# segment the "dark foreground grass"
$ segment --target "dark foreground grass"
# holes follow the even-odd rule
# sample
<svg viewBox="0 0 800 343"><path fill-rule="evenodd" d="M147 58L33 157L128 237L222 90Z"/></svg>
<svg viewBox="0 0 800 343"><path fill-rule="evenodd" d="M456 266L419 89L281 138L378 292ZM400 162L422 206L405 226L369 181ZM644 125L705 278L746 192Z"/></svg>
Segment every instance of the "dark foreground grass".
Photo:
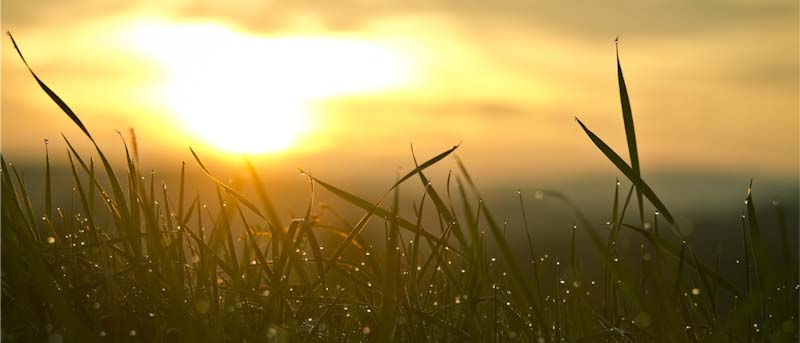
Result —
<svg viewBox="0 0 800 343"><path fill-rule="evenodd" d="M51 195L49 156L45 168L44 204L32 204L23 179L11 164L2 161L2 340L12 342L164 341L169 342L407 341L646 342L796 342L798 338L798 266L785 227L760 227L750 191L746 196L740 233L745 252L738 275L721 275L718 262L699 259L666 206L641 177L631 110L621 68L617 66L630 165L578 120L590 140L630 182L631 187L623 190L619 181L609 205L612 221L601 231L565 197L552 191L535 194L556 199L573 208L577 225L571 229L569 261L560 262L541 254L528 230L523 193L518 194L528 250L515 251L505 235L505 226L493 217L464 166L439 189L425 175L426 169L450 155L457 146L418 164L375 201L364 199L310 175L312 189L308 207L286 223L278 214L254 167L248 168L257 197L251 200L215 177L193 150L194 161L217 185L216 199L200 199L184 180L185 164L175 194L156 186L152 176L141 172L134 154L125 146L126 175L117 175L99 145L90 153L76 151L67 139L77 206L73 213L64 212ZM363 210L363 215L352 223L314 204L314 192L320 188ZM31 71L38 84L94 143L92 136L77 115ZM622 232L639 236L640 250L633 256L618 249L616 243ZM365 229L385 231L385 239L379 244L361 238ZM418 183L418 192L408 200L398 192L400 183ZM783 240L775 247L765 242L763 230L778 230ZM578 251L576 235L589 236L592 252ZM413 201L414 216L400 217L399 205ZM652 216L643 212L647 205L656 210Z"/></svg>

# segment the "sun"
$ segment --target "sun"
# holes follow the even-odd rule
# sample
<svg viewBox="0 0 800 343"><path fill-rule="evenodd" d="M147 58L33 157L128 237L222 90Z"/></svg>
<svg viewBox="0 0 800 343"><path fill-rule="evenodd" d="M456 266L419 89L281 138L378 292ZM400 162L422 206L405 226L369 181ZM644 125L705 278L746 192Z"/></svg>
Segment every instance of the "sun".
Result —
<svg viewBox="0 0 800 343"><path fill-rule="evenodd" d="M401 51L376 41L344 37L324 36L293 36L271 37L255 36L218 23L173 23L158 21L145 21L129 25L127 32L137 49L162 67L166 75L159 86L158 94L170 112L178 116L192 135L225 152L253 154L282 152L298 144L315 130L320 122L316 104L323 100L339 96L383 91L409 82L414 70L412 59Z"/></svg>

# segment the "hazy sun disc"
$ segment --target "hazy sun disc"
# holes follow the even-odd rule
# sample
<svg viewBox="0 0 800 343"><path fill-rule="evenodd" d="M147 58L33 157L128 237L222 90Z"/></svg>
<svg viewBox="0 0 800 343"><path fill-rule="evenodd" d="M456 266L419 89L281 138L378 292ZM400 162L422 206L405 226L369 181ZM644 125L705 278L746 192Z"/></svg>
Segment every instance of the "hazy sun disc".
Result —
<svg viewBox="0 0 800 343"><path fill-rule="evenodd" d="M331 37L290 37L268 38L249 35L218 24L174 24L162 22L144 22L135 24L129 31L138 48L164 67L167 76L160 92L171 111L180 117L190 131L212 145L224 151L238 153L266 153L282 151L296 145L301 137L313 129L317 122L314 118L314 102L341 95L379 91L408 82L412 71L410 58L388 47L371 41Z"/></svg>

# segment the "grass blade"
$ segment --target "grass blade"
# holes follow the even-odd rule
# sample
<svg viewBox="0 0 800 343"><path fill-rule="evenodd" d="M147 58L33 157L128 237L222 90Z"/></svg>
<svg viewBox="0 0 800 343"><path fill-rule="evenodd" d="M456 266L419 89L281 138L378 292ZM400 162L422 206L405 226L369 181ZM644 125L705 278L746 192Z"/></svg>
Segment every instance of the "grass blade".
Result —
<svg viewBox="0 0 800 343"><path fill-rule="evenodd" d="M88 130L78 117L62 99L57 95L42 81L39 78L33 71L24 57L21 52L11 33L7 31L7 34L10 38L15 49L26 67L38 84L44 91L59 107L62 111L66 113L79 128L85 133L88 138L93 139Z"/></svg>
<svg viewBox="0 0 800 343"><path fill-rule="evenodd" d="M635 176L641 179L641 173L639 163L638 151L632 113L629 97L619 58L618 39L615 40L616 52L617 70L619 89L622 111L624 125L625 129L628 148L630 157L632 170ZM637 188L637 197L639 208L640 220L643 227L644 217L643 210L642 191Z"/></svg>
<svg viewBox="0 0 800 343"><path fill-rule="evenodd" d="M637 189L641 191L646 198L662 213L665 218L675 229L677 234L681 237L684 237L674 218L667 208L645 181L640 178L628 164L601 139L591 131L577 118L575 118L581 127L591 140L601 151L630 181L636 185Z"/></svg>

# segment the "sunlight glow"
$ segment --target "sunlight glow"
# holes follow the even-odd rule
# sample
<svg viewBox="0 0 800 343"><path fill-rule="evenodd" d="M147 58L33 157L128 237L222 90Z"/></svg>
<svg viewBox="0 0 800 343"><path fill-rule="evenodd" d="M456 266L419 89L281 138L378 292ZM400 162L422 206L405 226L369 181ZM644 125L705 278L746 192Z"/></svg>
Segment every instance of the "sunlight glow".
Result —
<svg viewBox="0 0 800 343"><path fill-rule="evenodd" d="M210 23L179 24L156 21L137 23L129 27L128 35L138 50L161 66L167 76L160 91L163 101L185 124L193 133L220 150L236 153L272 153L282 151L298 144L299 139L313 130L320 120L315 120L315 102L341 96L382 91L408 83L413 73L413 64L408 56L380 42L341 37L258 37L220 24Z"/></svg>

